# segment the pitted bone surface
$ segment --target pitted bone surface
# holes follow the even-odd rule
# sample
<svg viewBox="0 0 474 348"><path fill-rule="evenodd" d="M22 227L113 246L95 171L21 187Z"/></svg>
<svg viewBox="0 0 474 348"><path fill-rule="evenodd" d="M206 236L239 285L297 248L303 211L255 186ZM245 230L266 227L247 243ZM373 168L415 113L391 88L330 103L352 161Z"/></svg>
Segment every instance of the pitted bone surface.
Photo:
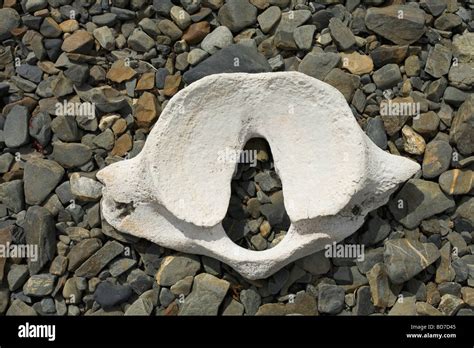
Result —
<svg viewBox="0 0 474 348"><path fill-rule="evenodd" d="M102 203L102 212L106 220L120 231L144 238L166 247L186 252L207 255L225 262L249 279L257 279L269 276L292 261L320 250L328 243L340 241L353 233L363 224L365 215L372 210L386 203L390 195L400 183L405 181L419 170L419 165L409 159L388 154L377 147L361 130L342 94L330 85L297 72L246 74L242 73L210 75L192 84L175 95L167 105L149 136L142 151L137 157L113 164L100 171L97 176L105 185ZM237 246L228 238L221 224L226 212L230 196L230 184L236 163L218 161L219 150L241 150L249 139L254 137L264 137L272 149L276 169L282 181L286 208L292 224L285 239L274 248L263 251L251 251ZM357 216L351 212L356 205L359 209ZM343 161L334 160L342 155Z"/></svg>

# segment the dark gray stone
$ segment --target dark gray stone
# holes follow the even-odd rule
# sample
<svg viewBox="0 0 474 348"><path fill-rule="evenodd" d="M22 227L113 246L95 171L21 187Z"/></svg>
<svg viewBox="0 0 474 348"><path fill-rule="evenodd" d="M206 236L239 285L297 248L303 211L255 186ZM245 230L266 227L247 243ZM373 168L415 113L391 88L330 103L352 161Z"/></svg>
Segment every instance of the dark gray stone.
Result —
<svg viewBox="0 0 474 348"><path fill-rule="evenodd" d="M331 18L329 22L329 29L333 40L339 48L340 50L345 51L356 45L356 40L354 35L348 27L342 23L342 21L338 18Z"/></svg>
<svg viewBox="0 0 474 348"><path fill-rule="evenodd" d="M298 68L298 71L318 79L323 80L331 70L337 67L340 61L340 56L335 53L308 53L301 62Z"/></svg>
<svg viewBox="0 0 474 348"><path fill-rule="evenodd" d="M223 300L229 288L230 284L228 281L217 278L209 274L201 273L194 278L193 288L192 291L185 300L178 314L179 315L217 315L219 307Z"/></svg>
<svg viewBox="0 0 474 348"><path fill-rule="evenodd" d="M323 284L318 285L318 309L320 313L336 314L342 311L343 307L344 307L345 293L344 289L342 287L335 285Z"/></svg>
<svg viewBox="0 0 474 348"><path fill-rule="evenodd" d="M27 210L24 227L25 232L26 242L29 245L36 245L38 252L37 259L28 258L28 267L31 275L37 274L48 262L53 260L56 250L56 236L55 225L53 217L47 209L39 206L32 206Z"/></svg>
<svg viewBox="0 0 474 348"><path fill-rule="evenodd" d="M52 156L54 160L61 164L63 167L68 168L78 167L83 165L92 159L92 152L89 147L83 144L75 143L68 143L56 142L54 145Z"/></svg>
<svg viewBox="0 0 474 348"><path fill-rule="evenodd" d="M438 184L433 182L426 181L419 179L410 179L392 199L389 203L389 208L396 220L403 224L407 228L412 229L418 226L422 220L426 219L432 216L443 212L454 207L455 205L453 198L448 196L442 192Z"/></svg>
<svg viewBox="0 0 474 348"><path fill-rule="evenodd" d="M36 204L41 204L53 190L54 190L61 180L64 174L64 169L57 163L53 161L39 158L35 158L28 161L25 166L24 175L24 187L26 204L27 203L31 205Z"/></svg>
<svg viewBox="0 0 474 348"><path fill-rule="evenodd" d="M29 114L28 110L25 106L15 105L6 116L5 124L3 128L4 132L4 141L6 146L13 148L19 147L25 144L29 141L29 135L28 128Z"/></svg>
<svg viewBox="0 0 474 348"><path fill-rule="evenodd" d="M219 51L193 68L184 73L183 77L185 82L189 84L206 76L219 73L246 72L249 73L272 72L272 68L271 67L263 55L262 55L254 48L238 44L233 44ZM239 62L238 66L233 65L236 58Z"/></svg>
<svg viewBox="0 0 474 348"><path fill-rule="evenodd" d="M369 118L367 122L366 135L379 147L385 150L387 147L387 136L385 132L384 124L380 116L373 118Z"/></svg>
<svg viewBox="0 0 474 348"><path fill-rule="evenodd" d="M421 243L415 240L403 239L393 239L395 240L390 240L385 243L384 258L384 263L390 280L395 284L400 284L409 280L433 263L440 257L440 253L436 245L429 243Z"/></svg>
<svg viewBox="0 0 474 348"><path fill-rule="evenodd" d="M24 199L23 184L23 180L15 180L0 184L0 200L10 211L14 213L18 213L24 209L24 205L25 201Z"/></svg>
<svg viewBox="0 0 474 348"><path fill-rule="evenodd" d="M110 281L100 282L94 294L94 299L102 308L107 309L115 306L127 301L133 293L129 285L112 284Z"/></svg>
<svg viewBox="0 0 474 348"><path fill-rule="evenodd" d="M241 31L243 29L252 25L256 23L257 15L257 8L251 4L248 0L228 0L219 10L218 15L218 19L221 24L229 28L232 32L236 33Z"/></svg>

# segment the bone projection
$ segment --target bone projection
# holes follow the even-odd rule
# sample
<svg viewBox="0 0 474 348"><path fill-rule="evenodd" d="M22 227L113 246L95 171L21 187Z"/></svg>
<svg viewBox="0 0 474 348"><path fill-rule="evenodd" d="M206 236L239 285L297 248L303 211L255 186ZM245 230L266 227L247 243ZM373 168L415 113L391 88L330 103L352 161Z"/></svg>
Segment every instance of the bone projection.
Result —
<svg viewBox="0 0 474 348"><path fill-rule="evenodd" d="M169 102L149 135L141 153L134 158L115 163L101 170L96 177L105 184L101 206L103 217L116 229L151 241L165 247L189 253L206 255L224 262L249 279L261 279L271 275L292 261L323 249L326 245L340 241L352 234L361 226L367 213L386 203L395 189L419 170L419 165L410 159L389 154L378 148L361 130L342 94L331 86L318 80L297 72L250 74L241 73L212 75L195 82L175 95ZM264 137L271 147L277 172L282 181L286 209L291 221L290 229L283 240L273 248L263 251L248 250L234 244L228 237L221 224L227 210L231 192L230 184L236 163L217 161L218 154L224 149L241 150L250 138Z"/></svg>

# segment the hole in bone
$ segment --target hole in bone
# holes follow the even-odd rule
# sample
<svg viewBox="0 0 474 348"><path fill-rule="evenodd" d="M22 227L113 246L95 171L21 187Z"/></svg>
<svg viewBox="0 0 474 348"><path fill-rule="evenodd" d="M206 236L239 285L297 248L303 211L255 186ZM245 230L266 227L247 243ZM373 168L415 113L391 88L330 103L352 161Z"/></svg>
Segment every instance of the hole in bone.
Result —
<svg viewBox="0 0 474 348"><path fill-rule="evenodd" d="M233 178L231 182L231 195L227 212L222 224L227 234L232 241L243 248L260 251L274 247L283 239L290 226L290 221L285 208L281 180L276 173L270 147L267 141L262 138L252 138L246 144L242 152L236 155L237 163Z"/></svg>
<svg viewBox="0 0 474 348"><path fill-rule="evenodd" d="M116 211L118 215L116 216L119 218L123 218L132 213L135 209L134 204L133 206L133 201L128 203L123 203L115 201L114 202Z"/></svg>

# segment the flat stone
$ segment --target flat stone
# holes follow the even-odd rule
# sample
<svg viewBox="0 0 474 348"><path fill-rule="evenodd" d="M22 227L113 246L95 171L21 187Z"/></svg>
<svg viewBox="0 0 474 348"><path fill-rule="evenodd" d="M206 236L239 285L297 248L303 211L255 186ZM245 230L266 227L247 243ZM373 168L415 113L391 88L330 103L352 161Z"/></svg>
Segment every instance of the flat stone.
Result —
<svg viewBox="0 0 474 348"><path fill-rule="evenodd" d="M473 307L474 307L474 289L469 287L463 287L461 290L463 302L464 301L468 306Z"/></svg>
<svg viewBox="0 0 474 348"><path fill-rule="evenodd" d="M412 6L406 5L391 5L384 7L372 7L367 10L365 18L365 23L367 28L387 39L399 45L411 44L417 41L425 33L425 12L422 10Z"/></svg>
<svg viewBox="0 0 474 348"><path fill-rule="evenodd" d="M151 288L152 288L153 284L153 278L149 276L143 271L140 269L134 269L128 274L127 279L127 284L129 284L136 294L140 295Z"/></svg>
<svg viewBox="0 0 474 348"><path fill-rule="evenodd" d="M170 16L171 18L177 25L181 30L184 30L190 26L192 22L191 17L182 7L178 6L173 6L170 11Z"/></svg>
<svg viewBox="0 0 474 348"><path fill-rule="evenodd" d="M179 255L175 256L169 256L165 257L162 261L159 269L155 277L158 284L162 286L171 286L180 280L186 277L195 275L201 267L199 260L197 257L190 255Z"/></svg>
<svg viewBox="0 0 474 348"><path fill-rule="evenodd" d="M25 284L23 288L23 291L26 296L42 297L51 294L54 289L56 278L54 275L48 274L37 274L31 276Z"/></svg>
<svg viewBox="0 0 474 348"><path fill-rule="evenodd" d="M247 289L245 289L240 292L240 300L244 306L245 312L248 315L255 315L259 309L259 307L261 303L261 297L255 289L251 288Z"/></svg>
<svg viewBox="0 0 474 348"><path fill-rule="evenodd" d="M74 117L67 115L60 115L55 117L51 123L51 128L54 133L61 141L68 142L72 142L80 140L81 135L76 121Z"/></svg>
<svg viewBox="0 0 474 348"><path fill-rule="evenodd" d="M14 299L6 313L7 316L36 316L38 315L36 311L31 307L22 301L18 299Z"/></svg>
<svg viewBox="0 0 474 348"><path fill-rule="evenodd" d="M461 35L455 35L452 42L453 44L453 52L457 58L458 56L459 62L465 63L474 62L474 33L466 31Z"/></svg>
<svg viewBox="0 0 474 348"><path fill-rule="evenodd" d="M178 296L182 295L186 296L190 293L192 286L194 278L192 275L191 275L177 281L175 284L170 287L171 292L175 295Z"/></svg>
<svg viewBox="0 0 474 348"><path fill-rule="evenodd" d="M92 143L98 147L105 150L111 150L113 147L115 138L114 134L112 130L107 128L101 133L97 135L92 139Z"/></svg>
<svg viewBox="0 0 474 348"><path fill-rule="evenodd" d="M446 1L442 0L427 0L425 4L425 5L427 9L432 15L437 17L438 16L446 9L447 5Z"/></svg>
<svg viewBox="0 0 474 348"><path fill-rule="evenodd" d="M243 314L244 310L244 308L242 304L237 301L233 299L225 306L225 307L222 314L224 316L239 316Z"/></svg>
<svg viewBox="0 0 474 348"><path fill-rule="evenodd" d="M221 24L227 27L234 33L240 32L243 29L252 25L256 23L257 17L257 8L250 4L248 0L228 0L219 10L218 15L218 19Z"/></svg>
<svg viewBox="0 0 474 348"><path fill-rule="evenodd" d="M396 220L403 224L406 227L411 229L417 227L421 221L446 210L454 207L454 203L453 199L442 192L438 184L420 179L410 179L403 187L393 199L389 202L389 208Z"/></svg>
<svg viewBox="0 0 474 348"><path fill-rule="evenodd" d="M298 315L311 316L318 315L317 305L316 300L311 294L306 293L298 292L291 303L290 300L286 305L286 311L287 315Z"/></svg>
<svg viewBox="0 0 474 348"><path fill-rule="evenodd" d="M356 302L355 306L353 310L353 314L363 316L369 315L375 312L375 308L372 302L371 301L371 296L370 287L368 286L363 286L359 288L358 287L356 294Z"/></svg>
<svg viewBox="0 0 474 348"><path fill-rule="evenodd" d="M416 302L416 311L417 315L426 316L439 316L443 314L437 309L431 305L425 302Z"/></svg>
<svg viewBox="0 0 474 348"><path fill-rule="evenodd" d="M92 156L92 152L89 147L83 144L75 143L67 143L57 142L54 144L52 156L54 160L66 168L70 168L79 167L91 160Z"/></svg>
<svg viewBox="0 0 474 348"><path fill-rule="evenodd" d="M151 89L156 86L155 85L155 72L151 71L153 72L144 73L140 78L138 81L137 85L135 88L136 91L143 91Z"/></svg>
<svg viewBox="0 0 474 348"><path fill-rule="evenodd" d="M391 307L395 302L397 298L392 289L390 281L387 272L386 266L381 262L374 265L366 274L370 286L370 290L372 297L373 304L378 307L383 308Z"/></svg>
<svg viewBox="0 0 474 348"><path fill-rule="evenodd" d="M421 64L419 59L418 56L414 55L410 55L405 61L405 66L404 64L406 74L410 77L417 76L419 75L421 68Z"/></svg>
<svg viewBox="0 0 474 348"><path fill-rule="evenodd" d="M89 258L75 271L75 275L79 277L91 278L95 276L112 260L117 256L123 252L124 248L121 244L115 241L109 241L100 249L96 252Z"/></svg>
<svg viewBox="0 0 474 348"><path fill-rule="evenodd" d="M257 17L258 23L262 32L266 34L268 33L273 29L274 29L281 17L281 11L279 7L277 6L270 6Z"/></svg>
<svg viewBox="0 0 474 348"><path fill-rule="evenodd" d="M343 309L345 292L343 288L339 286L335 285L323 284L318 285L318 310L320 313L337 314Z"/></svg>
<svg viewBox="0 0 474 348"><path fill-rule="evenodd" d="M369 219L367 225L367 231L362 233L360 236L360 242L363 244L368 246L376 244L383 240L390 234L391 230L391 226L387 221L382 219L375 215L375 216Z"/></svg>
<svg viewBox="0 0 474 348"><path fill-rule="evenodd" d="M89 238L81 241L74 245L71 249L67 255L68 261L69 259L68 266L68 271L74 271L85 261L90 257L98 250L101 248L102 244L99 239L93 238Z"/></svg>
<svg viewBox="0 0 474 348"><path fill-rule="evenodd" d="M97 288L94 294L94 299L99 305L105 309L111 308L124 302L128 300L132 294L132 289L127 285L113 284L110 282L106 281L100 283Z"/></svg>
<svg viewBox="0 0 474 348"><path fill-rule="evenodd" d="M70 178L71 192L75 197L83 201L97 201L101 198L102 194L102 184L97 181L84 176L82 176L78 173L73 173Z"/></svg>
<svg viewBox="0 0 474 348"><path fill-rule="evenodd" d="M367 122L366 133L369 138L378 146L382 149L387 149L387 137L385 132L384 123L381 117L378 116L374 118L369 118Z"/></svg>
<svg viewBox="0 0 474 348"><path fill-rule="evenodd" d="M277 27L276 32L283 31L289 32L293 32L298 27L304 24L311 18L311 11L307 10L293 10L295 11L283 12L281 15L281 19Z"/></svg>
<svg viewBox="0 0 474 348"><path fill-rule="evenodd" d="M340 69L335 68L328 73L324 79L324 81L337 89L344 95L345 99L349 102L352 98L357 87L359 87L360 81L359 77L345 72Z"/></svg>
<svg viewBox="0 0 474 348"><path fill-rule="evenodd" d="M15 105L8 113L3 127L4 133L4 141L6 146L13 148L19 147L25 144L29 141L28 124L29 118L29 114L28 109L24 106L19 105Z"/></svg>
<svg viewBox="0 0 474 348"><path fill-rule="evenodd" d="M31 275L38 273L49 261L53 260L56 250L56 234L54 221L53 217L46 208L38 206L32 206L27 210L24 227L26 242L29 245L36 245L38 249L38 256L36 260L28 257L28 267Z"/></svg>
<svg viewBox="0 0 474 348"><path fill-rule="evenodd" d="M460 106L453 121L450 131L450 142L456 145L459 152L464 155L468 155L474 152L474 139L472 135L474 132L474 96L471 96Z"/></svg>
<svg viewBox="0 0 474 348"><path fill-rule="evenodd" d="M472 170L464 170L454 169L445 172L440 175L439 180L439 184L441 188L446 194L453 195L457 195L468 194L474 187L474 176Z"/></svg>
<svg viewBox="0 0 474 348"><path fill-rule="evenodd" d="M118 60L114 62L110 68L107 73L106 78L114 82L121 83L125 81L129 80L135 77L137 73L134 69L127 65L126 64L124 60Z"/></svg>
<svg viewBox="0 0 474 348"><path fill-rule="evenodd" d="M363 55L355 52L349 54L343 53L340 54L342 59L342 67L347 70L351 73L357 75L362 75L367 74L373 71L374 65L371 57L367 55Z"/></svg>
<svg viewBox="0 0 474 348"><path fill-rule="evenodd" d="M308 53L303 59L299 65L298 71L320 80L324 80L329 73L331 71L339 65L340 60L340 56L334 53Z"/></svg>
<svg viewBox="0 0 474 348"><path fill-rule="evenodd" d="M124 316L150 316L153 310L153 304L148 299L140 298L133 302L128 308L125 312Z"/></svg>
<svg viewBox="0 0 474 348"><path fill-rule="evenodd" d="M230 283L226 281L205 273L201 273L194 278L193 288L191 293L186 299L179 312L178 315L217 315L219 307L223 300L229 288Z"/></svg>
<svg viewBox="0 0 474 348"><path fill-rule="evenodd" d="M0 184L0 200L5 206L9 210L14 213L20 213L24 208L25 203L23 187L23 180L13 180L11 181Z"/></svg>
<svg viewBox="0 0 474 348"><path fill-rule="evenodd" d="M453 13L444 13L434 21L434 27L437 29L444 31L449 31L461 25L462 24L462 20L460 17Z"/></svg>
<svg viewBox="0 0 474 348"><path fill-rule="evenodd" d="M374 82L377 86L379 88L383 90L391 88L395 86L402 81L402 77L398 65L394 64L387 64L373 73L373 78Z"/></svg>
<svg viewBox="0 0 474 348"><path fill-rule="evenodd" d="M423 137L416 132L409 126L406 125L402 127L403 147L404 151L410 154L417 155L422 155L426 148L426 143Z"/></svg>
<svg viewBox="0 0 474 348"><path fill-rule="evenodd" d="M0 173L4 174L5 173L9 171L12 165L15 158L12 154L8 153L3 153L5 154L0 155Z"/></svg>
<svg viewBox="0 0 474 348"><path fill-rule="evenodd" d="M128 37L127 42L129 47L138 52L146 52L148 51L155 46L155 41L148 35L143 31L137 29L132 32L132 34Z"/></svg>
<svg viewBox="0 0 474 348"><path fill-rule="evenodd" d="M329 29L333 40L339 48L340 50L345 51L356 45L356 41L354 35L348 27L342 23L342 21L338 18L335 17L330 19L329 24Z"/></svg>
<svg viewBox="0 0 474 348"><path fill-rule="evenodd" d="M79 53L86 54L90 52L93 47L94 41L94 37L88 32L84 30L79 30L71 35L65 38L62 44L61 49L62 51L70 53Z"/></svg>
<svg viewBox="0 0 474 348"><path fill-rule="evenodd" d="M161 32L165 35L167 36L173 41L179 40L182 37L183 33L179 27L173 22L167 19L166 19L159 21L158 27ZM148 48L147 50L151 49L154 45L152 45L153 39L150 38L149 45L148 43L148 39L146 39L147 41L147 46L144 48Z"/></svg>
<svg viewBox="0 0 474 348"><path fill-rule="evenodd" d="M79 24L77 20L73 19L68 19L70 20L66 20L60 23L59 26L62 31L66 33L72 33L78 30L79 28Z"/></svg>
<svg viewBox="0 0 474 348"><path fill-rule="evenodd" d="M63 32L61 28L57 22L52 18L48 17L43 20L43 21L40 28L40 33L45 37L51 38L55 38L60 36L64 33Z"/></svg>
<svg viewBox="0 0 474 348"><path fill-rule="evenodd" d="M438 128L440 123L440 119L438 115L434 111L430 111L426 113L421 113L418 117L413 120L412 126L413 130L422 135L428 137L434 136L438 132Z"/></svg>
<svg viewBox="0 0 474 348"><path fill-rule="evenodd" d="M448 74L448 78L451 85L462 90L468 91L473 88L474 84L474 63L472 62L470 63L458 63L457 65L453 65L450 69Z"/></svg>
<svg viewBox="0 0 474 348"><path fill-rule="evenodd" d="M182 76L178 74L174 75L170 75L166 76L165 80L165 84L163 90L164 95L167 96L172 96L177 93L182 80Z"/></svg>
<svg viewBox="0 0 474 348"><path fill-rule="evenodd" d="M242 72L253 73L266 72L270 72L272 69L263 55L259 54L255 48L252 48L238 44L234 44L220 50L204 61L186 72L183 76L185 82L189 84L202 78L209 75L221 73ZM237 66L233 62L237 59L239 63Z"/></svg>
<svg viewBox="0 0 474 348"><path fill-rule="evenodd" d="M15 291L24 285L29 276L29 273L28 266L23 264L12 264L8 273L7 278L8 286L10 291Z"/></svg>
<svg viewBox="0 0 474 348"><path fill-rule="evenodd" d="M452 148L447 141L433 140L427 144L425 149L422 167L423 177L430 179L438 177L442 173L446 171L449 167L451 162L452 156Z"/></svg>
<svg viewBox="0 0 474 348"><path fill-rule="evenodd" d="M446 75L449 71L451 65L452 57L452 53L450 49L440 44L436 44L429 52L426 63L425 67L425 71L432 76L436 78L440 78L441 76Z"/></svg>
<svg viewBox="0 0 474 348"><path fill-rule="evenodd" d="M375 68L380 68L388 64L401 64L407 56L408 52L408 45L382 45L369 52L373 60Z"/></svg>
<svg viewBox="0 0 474 348"><path fill-rule="evenodd" d="M461 308L465 305L464 301L458 297L455 296L450 294L446 294L441 297L441 300L438 307L438 309L445 315L455 315L459 310Z"/></svg>
<svg viewBox="0 0 474 348"><path fill-rule="evenodd" d="M37 83L41 82L43 75L43 73L41 69L36 66L28 64L21 64L20 66L16 68L16 73L22 77L32 82Z"/></svg>
<svg viewBox="0 0 474 348"><path fill-rule="evenodd" d="M204 21L196 23L190 25L184 34L183 33L182 39L186 41L188 44L195 45L202 41L210 32L210 26L208 22Z"/></svg>
<svg viewBox="0 0 474 348"><path fill-rule="evenodd" d="M453 281L456 275L454 268L451 265L451 243L447 242L449 243L444 244L440 250L440 254L441 260L436 271L436 276L435 280L438 284L446 282L450 282Z"/></svg>
<svg viewBox="0 0 474 348"><path fill-rule="evenodd" d="M403 296L403 297L396 301L395 305L394 305L387 315L391 316L415 316L417 312L416 311L416 297L414 296Z"/></svg>
<svg viewBox="0 0 474 348"><path fill-rule="evenodd" d="M137 125L140 127L148 128L155 122L161 111L161 109L156 98L152 93L148 92L144 92L140 97L135 107L135 112L134 116L136 120Z"/></svg>
<svg viewBox="0 0 474 348"><path fill-rule="evenodd" d="M294 40L298 48L298 49L303 50L309 51L311 48L313 44L313 40L315 31L316 30L316 26L312 25L304 25L295 29L294 33L293 31Z"/></svg>
<svg viewBox="0 0 474 348"><path fill-rule="evenodd" d="M384 262L387 273L391 281L395 284L400 284L409 280L433 263L440 257L440 252L434 244L430 243L421 243L415 240L403 239L397 239L393 240L390 240L385 243L384 258Z"/></svg>
<svg viewBox="0 0 474 348"><path fill-rule="evenodd" d="M297 264L306 271L314 275L321 275L325 274L329 271L331 267L331 263L325 255L324 250L319 252L315 253L305 257L297 261Z"/></svg>

